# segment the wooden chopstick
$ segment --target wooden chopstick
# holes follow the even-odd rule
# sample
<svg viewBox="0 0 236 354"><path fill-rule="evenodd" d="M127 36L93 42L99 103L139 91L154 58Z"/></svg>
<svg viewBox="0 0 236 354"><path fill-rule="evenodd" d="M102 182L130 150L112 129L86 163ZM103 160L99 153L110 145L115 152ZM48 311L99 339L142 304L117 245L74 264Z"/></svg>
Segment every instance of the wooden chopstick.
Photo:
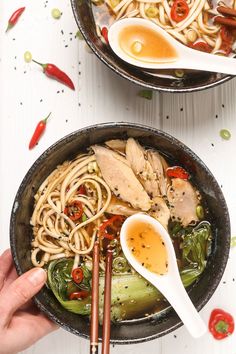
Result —
<svg viewBox="0 0 236 354"><path fill-rule="evenodd" d="M215 9L217 9L218 13L222 15L223 16L216 16L213 21L214 23L219 24L230 27L235 28L236 28L236 19L233 18L236 17L236 10L228 7L226 6L219 6Z"/></svg>
<svg viewBox="0 0 236 354"><path fill-rule="evenodd" d="M236 11L235 9L224 6L218 6L217 9L218 12L223 15L231 17L236 17Z"/></svg>
<svg viewBox="0 0 236 354"><path fill-rule="evenodd" d="M110 352L110 320L111 314L110 316L111 306L111 287L112 273L112 269L113 251L110 249L107 250L106 261L105 279L104 294L104 298L103 319L103 333L102 350L102 354L109 354Z"/></svg>
<svg viewBox="0 0 236 354"><path fill-rule="evenodd" d="M216 23L230 27L235 28L236 28L236 20L234 20L234 19L221 16L216 16L214 19L214 23Z"/></svg>
<svg viewBox="0 0 236 354"><path fill-rule="evenodd" d="M94 245L93 254L93 260L92 281L92 294L91 315L91 321L90 342L90 354L98 354L98 337L99 315L99 256L100 248L99 243L97 240Z"/></svg>

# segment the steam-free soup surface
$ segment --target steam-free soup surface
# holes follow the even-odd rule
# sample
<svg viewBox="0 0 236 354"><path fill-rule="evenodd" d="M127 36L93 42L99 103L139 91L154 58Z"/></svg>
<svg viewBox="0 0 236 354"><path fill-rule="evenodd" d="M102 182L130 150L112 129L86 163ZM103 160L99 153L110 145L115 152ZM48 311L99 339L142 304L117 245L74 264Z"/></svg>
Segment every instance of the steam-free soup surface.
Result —
<svg viewBox="0 0 236 354"><path fill-rule="evenodd" d="M150 271L157 274L162 275L166 273L168 269L168 260L166 246L158 232L149 224L142 221L134 223L130 225L127 231L127 244L129 248L132 252L137 261Z"/></svg>
<svg viewBox="0 0 236 354"><path fill-rule="evenodd" d="M119 43L121 48L125 53L134 58L140 60L144 62L169 62L174 61L177 57L176 51L173 47L162 35L151 29L144 26L136 25L131 25L133 26L128 26L122 29L119 36Z"/></svg>

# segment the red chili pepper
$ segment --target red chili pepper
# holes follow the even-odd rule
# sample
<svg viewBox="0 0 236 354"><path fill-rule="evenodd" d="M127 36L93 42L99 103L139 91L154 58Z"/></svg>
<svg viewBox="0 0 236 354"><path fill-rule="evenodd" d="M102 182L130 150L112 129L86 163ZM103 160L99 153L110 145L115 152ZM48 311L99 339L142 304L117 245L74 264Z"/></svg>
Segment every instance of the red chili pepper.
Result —
<svg viewBox="0 0 236 354"><path fill-rule="evenodd" d="M20 16L21 16L25 9L25 7L24 7L17 9L11 16L9 20L8 21L8 25L6 31L6 32L14 26L18 20Z"/></svg>
<svg viewBox="0 0 236 354"><path fill-rule="evenodd" d="M76 299L80 300L81 298L81 300L87 297L88 297L89 293L88 291L82 290L83 291L75 292L74 292L69 295L69 299L72 300L76 300Z"/></svg>
<svg viewBox="0 0 236 354"><path fill-rule="evenodd" d="M231 42L229 43L233 42L233 37L232 33L229 29L224 26L222 26L220 32L221 37L223 41L227 42Z"/></svg>
<svg viewBox="0 0 236 354"><path fill-rule="evenodd" d="M205 42L201 41L200 41L198 42L197 42L193 44L189 44L188 46L193 49L204 52L209 53L213 50L212 49L210 45Z"/></svg>
<svg viewBox="0 0 236 354"><path fill-rule="evenodd" d="M87 192L85 186L83 184L79 187L78 192L78 194L83 195L87 195Z"/></svg>
<svg viewBox="0 0 236 354"><path fill-rule="evenodd" d="M209 330L215 339L220 340L225 338L229 336L233 333L234 329L234 319L231 314L230 314L226 312L221 309L214 309L211 314L209 321Z"/></svg>
<svg viewBox="0 0 236 354"><path fill-rule="evenodd" d="M69 203L64 210L64 214L66 214L72 221L76 221L81 218L81 217L83 213L83 206L81 202L76 200Z"/></svg>
<svg viewBox="0 0 236 354"><path fill-rule="evenodd" d="M186 1L184 0L175 0L172 5L170 14L173 21L177 22L181 22L182 21L188 16L189 12L189 7Z"/></svg>
<svg viewBox="0 0 236 354"><path fill-rule="evenodd" d="M108 31L107 27L103 27L101 30L101 33L103 37L107 43L108 44L109 44L108 37Z"/></svg>
<svg viewBox="0 0 236 354"><path fill-rule="evenodd" d="M121 216L119 215L115 215L109 219L108 220L103 222L104 223L100 225L99 230L99 237L105 238L111 240L112 240L117 236L122 224L124 220L125 219Z"/></svg>
<svg viewBox="0 0 236 354"><path fill-rule="evenodd" d="M168 177L173 178L187 179L186 180L190 177L188 172L186 170L179 166L173 166L175 167L170 167L166 169L166 173Z"/></svg>
<svg viewBox="0 0 236 354"><path fill-rule="evenodd" d="M31 60L35 63L39 65L43 68L43 72L49 77L55 79L64 84L73 90L75 90L74 84L67 74L59 69L56 65L48 63L44 64L38 62L34 60Z"/></svg>
<svg viewBox="0 0 236 354"><path fill-rule="evenodd" d="M232 44L231 44L228 42L223 41L220 47L220 51L221 50L225 52L225 55L229 55L232 51Z"/></svg>
<svg viewBox="0 0 236 354"><path fill-rule="evenodd" d="M76 284L80 284L83 280L84 276L83 270L82 269L78 267L79 268L75 268L72 272L72 276L73 280Z"/></svg>
<svg viewBox="0 0 236 354"><path fill-rule="evenodd" d="M44 119L39 122L36 127L32 137L29 144L29 149L32 149L38 142L44 132L46 128L47 121L50 115L51 115L51 111L48 116Z"/></svg>
<svg viewBox="0 0 236 354"><path fill-rule="evenodd" d="M232 45L234 40L232 32L227 28L224 26L222 26L220 32L220 34L222 39L222 43L220 49L224 51L226 55L230 54L230 53L232 50Z"/></svg>

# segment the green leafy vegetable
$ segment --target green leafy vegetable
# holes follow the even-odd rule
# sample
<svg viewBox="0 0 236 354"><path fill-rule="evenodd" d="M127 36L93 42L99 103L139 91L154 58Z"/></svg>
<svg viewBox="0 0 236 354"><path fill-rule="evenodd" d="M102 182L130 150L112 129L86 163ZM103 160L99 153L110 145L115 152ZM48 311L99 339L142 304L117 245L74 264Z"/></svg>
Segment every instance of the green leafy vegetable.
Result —
<svg viewBox="0 0 236 354"><path fill-rule="evenodd" d="M113 321L117 321L136 317L140 314L153 310L155 305L157 304L157 300L161 300L163 297L156 289L140 276L137 274L132 274L128 275L116 275L112 277L112 282L111 317ZM70 275L73 263L73 259L59 259L51 262L48 269L48 282L50 287L57 299L65 309L74 313L84 315L89 315L91 311L91 296L88 297L82 300L68 300L68 289L74 293L76 285L81 287L82 282L80 285L73 284L73 288L71 288L71 277ZM104 276L101 275L99 285L99 307L100 319L102 318L103 309ZM89 288L90 290L91 276L91 272L83 265L84 279L85 284L89 284Z"/></svg>
<svg viewBox="0 0 236 354"><path fill-rule="evenodd" d="M162 300L163 296L149 283L138 274L119 274L112 276L111 321L119 321L125 319L131 319L147 313L153 312L157 307L158 301ZM205 268L211 245L211 228L208 222L203 221L196 227L181 228L179 224L172 229L176 232L174 237L181 240L180 246L182 250L181 268L180 273L184 286L186 287L192 284L201 274ZM81 265L84 275L83 281L79 284L75 284L71 277L71 272L73 264L73 259L64 259L52 261L49 265L48 270L48 283L55 296L64 308L74 313L84 315L90 315L91 309L91 296L80 300L69 300L69 295L74 292L84 290L91 292L91 272L85 264ZM104 275L101 273L99 285L99 305L100 321L102 321L103 307L104 279ZM117 267L123 266L126 260L121 257L117 257Z"/></svg>
<svg viewBox="0 0 236 354"><path fill-rule="evenodd" d="M211 247L211 240L212 238L210 225L208 222L202 221L197 227L193 228L191 232L187 233L183 236L183 240L180 246L182 250L182 257L183 267L180 273L185 286L188 286L193 283L205 269L208 255L209 255Z"/></svg>

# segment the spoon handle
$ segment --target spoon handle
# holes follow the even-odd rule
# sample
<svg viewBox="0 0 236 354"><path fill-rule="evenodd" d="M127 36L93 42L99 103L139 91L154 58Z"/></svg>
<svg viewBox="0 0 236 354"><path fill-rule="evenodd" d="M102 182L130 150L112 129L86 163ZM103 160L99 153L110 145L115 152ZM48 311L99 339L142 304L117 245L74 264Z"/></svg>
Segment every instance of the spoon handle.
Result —
<svg viewBox="0 0 236 354"><path fill-rule="evenodd" d="M165 296L169 302L173 307L180 318L190 333L193 337L197 338L201 336L205 333L207 329L205 324L194 306L185 289L179 277L179 285L174 281L170 281L168 285L168 292L166 293L163 292Z"/></svg>
<svg viewBox="0 0 236 354"><path fill-rule="evenodd" d="M187 48L186 48L185 52L182 58L177 61L179 67L187 69L202 70L202 71L215 72L231 75L236 75L236 58L230 58L218 55L214 55Z"/></svg>

